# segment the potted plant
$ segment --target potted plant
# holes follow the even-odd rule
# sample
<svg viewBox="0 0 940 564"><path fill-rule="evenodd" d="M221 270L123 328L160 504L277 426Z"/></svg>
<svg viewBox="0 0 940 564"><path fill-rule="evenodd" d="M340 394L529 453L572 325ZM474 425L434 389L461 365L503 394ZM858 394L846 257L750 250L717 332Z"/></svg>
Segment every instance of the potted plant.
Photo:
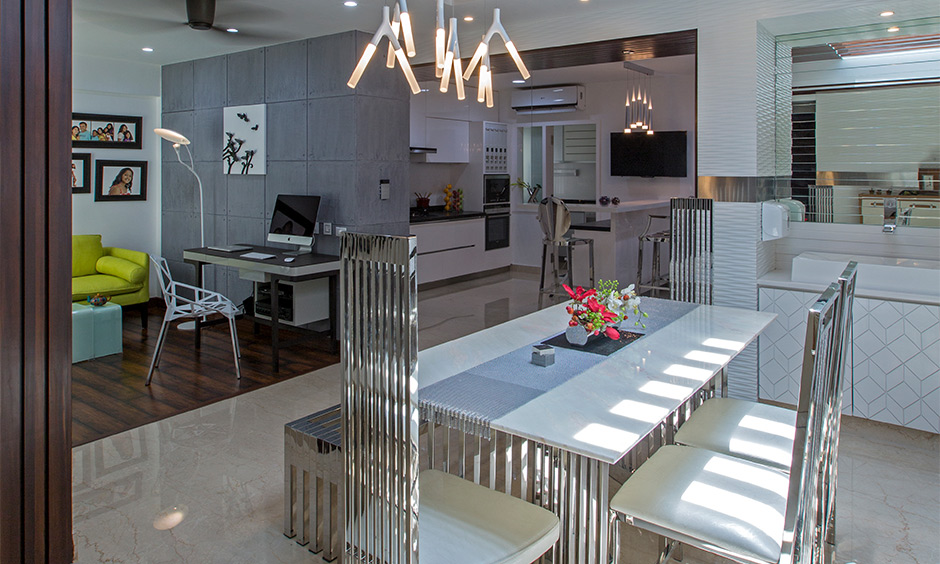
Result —
<svg viewBox="0 0 940 564"><path fill-rule="evenodd" d="M511 186L522 188L527 195L527 199L526 203L539 203L538 195L542 188L540 184L532 185L525 181L521 178L517 178L517 181L511 184Z"/></svg>

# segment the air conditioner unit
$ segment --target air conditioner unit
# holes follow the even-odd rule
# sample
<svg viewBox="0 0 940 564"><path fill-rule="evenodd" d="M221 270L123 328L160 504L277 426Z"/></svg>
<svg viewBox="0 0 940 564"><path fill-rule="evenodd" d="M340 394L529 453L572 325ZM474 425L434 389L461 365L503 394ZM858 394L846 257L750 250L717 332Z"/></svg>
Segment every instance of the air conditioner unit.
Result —
<svg viewBox="0 0 940 564"><path fill-rule="evenodd" d="M518 114L532 114L555 113L583 110L585 106L585 87L580 85L567 85L529 89L521 89L513 91L511 98L511 106Z"/></svg>

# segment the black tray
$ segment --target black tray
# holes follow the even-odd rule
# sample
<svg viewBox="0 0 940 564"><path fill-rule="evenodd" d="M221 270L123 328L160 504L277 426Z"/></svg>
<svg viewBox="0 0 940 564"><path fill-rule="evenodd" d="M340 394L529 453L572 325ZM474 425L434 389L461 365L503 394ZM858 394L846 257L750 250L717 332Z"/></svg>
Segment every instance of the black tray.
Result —
<svg viewBox="0 0 940 564"><path fill-rule="evenodd" d="M586 344L582 346L574 345L568 342L564 333L542 342L541 344L607 356L619 350L640 338L644 336L644 334L621 330L619 340L613 340L602 334L597 336L591 336Z"/></svg>

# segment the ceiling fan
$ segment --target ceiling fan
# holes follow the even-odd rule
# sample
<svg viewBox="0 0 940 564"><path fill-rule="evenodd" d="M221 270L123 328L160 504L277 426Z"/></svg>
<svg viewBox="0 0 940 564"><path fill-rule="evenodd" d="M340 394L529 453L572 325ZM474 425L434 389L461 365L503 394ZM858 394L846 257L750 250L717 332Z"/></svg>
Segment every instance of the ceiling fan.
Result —
<svg viewBox="0 0 940 564"><path fill-rule="evenodd" d="M128 13L117 10L109 10L83 9L79 3L76 10L90 20L100 24L134 33L149 33L171 31L183 24L194 30L220 32L232 39L291 39L279 34L254 31L245 28L252 22L272 21L282 15L279 11L268 8L238 6L233 8L233 2L224 2L217 13L217 0L185 0L186 10L186 19L153 14ZM165 14L178 13L180 0L159 0L153 3L161 6L157 9ZM217 23L216 16L223 23Z"/></svg>

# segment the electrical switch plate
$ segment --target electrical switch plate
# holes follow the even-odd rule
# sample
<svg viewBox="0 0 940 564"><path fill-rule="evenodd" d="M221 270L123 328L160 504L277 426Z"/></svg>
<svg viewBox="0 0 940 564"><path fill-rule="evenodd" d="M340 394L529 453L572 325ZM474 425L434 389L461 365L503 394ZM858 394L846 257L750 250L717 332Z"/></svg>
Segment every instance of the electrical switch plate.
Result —
<svg viewBox="0 0 940 564"><path fill-rule="evenodd" d="M336 226L335 229L335 235L338 236L347 231L347 227Z"/></svg>
<svg viewBox="0 0 940 564"><path fill-rule="evenodd" d="M328 222L323 222L323 234L326 235L332 235L332 223Z"/></svg>
<svg viewBox="0 0 940 564"><path fill-rule="evenodd" d="M380 200L388 200L390 197L390 179L381 179L380 182L379 190Z"/></svg>

